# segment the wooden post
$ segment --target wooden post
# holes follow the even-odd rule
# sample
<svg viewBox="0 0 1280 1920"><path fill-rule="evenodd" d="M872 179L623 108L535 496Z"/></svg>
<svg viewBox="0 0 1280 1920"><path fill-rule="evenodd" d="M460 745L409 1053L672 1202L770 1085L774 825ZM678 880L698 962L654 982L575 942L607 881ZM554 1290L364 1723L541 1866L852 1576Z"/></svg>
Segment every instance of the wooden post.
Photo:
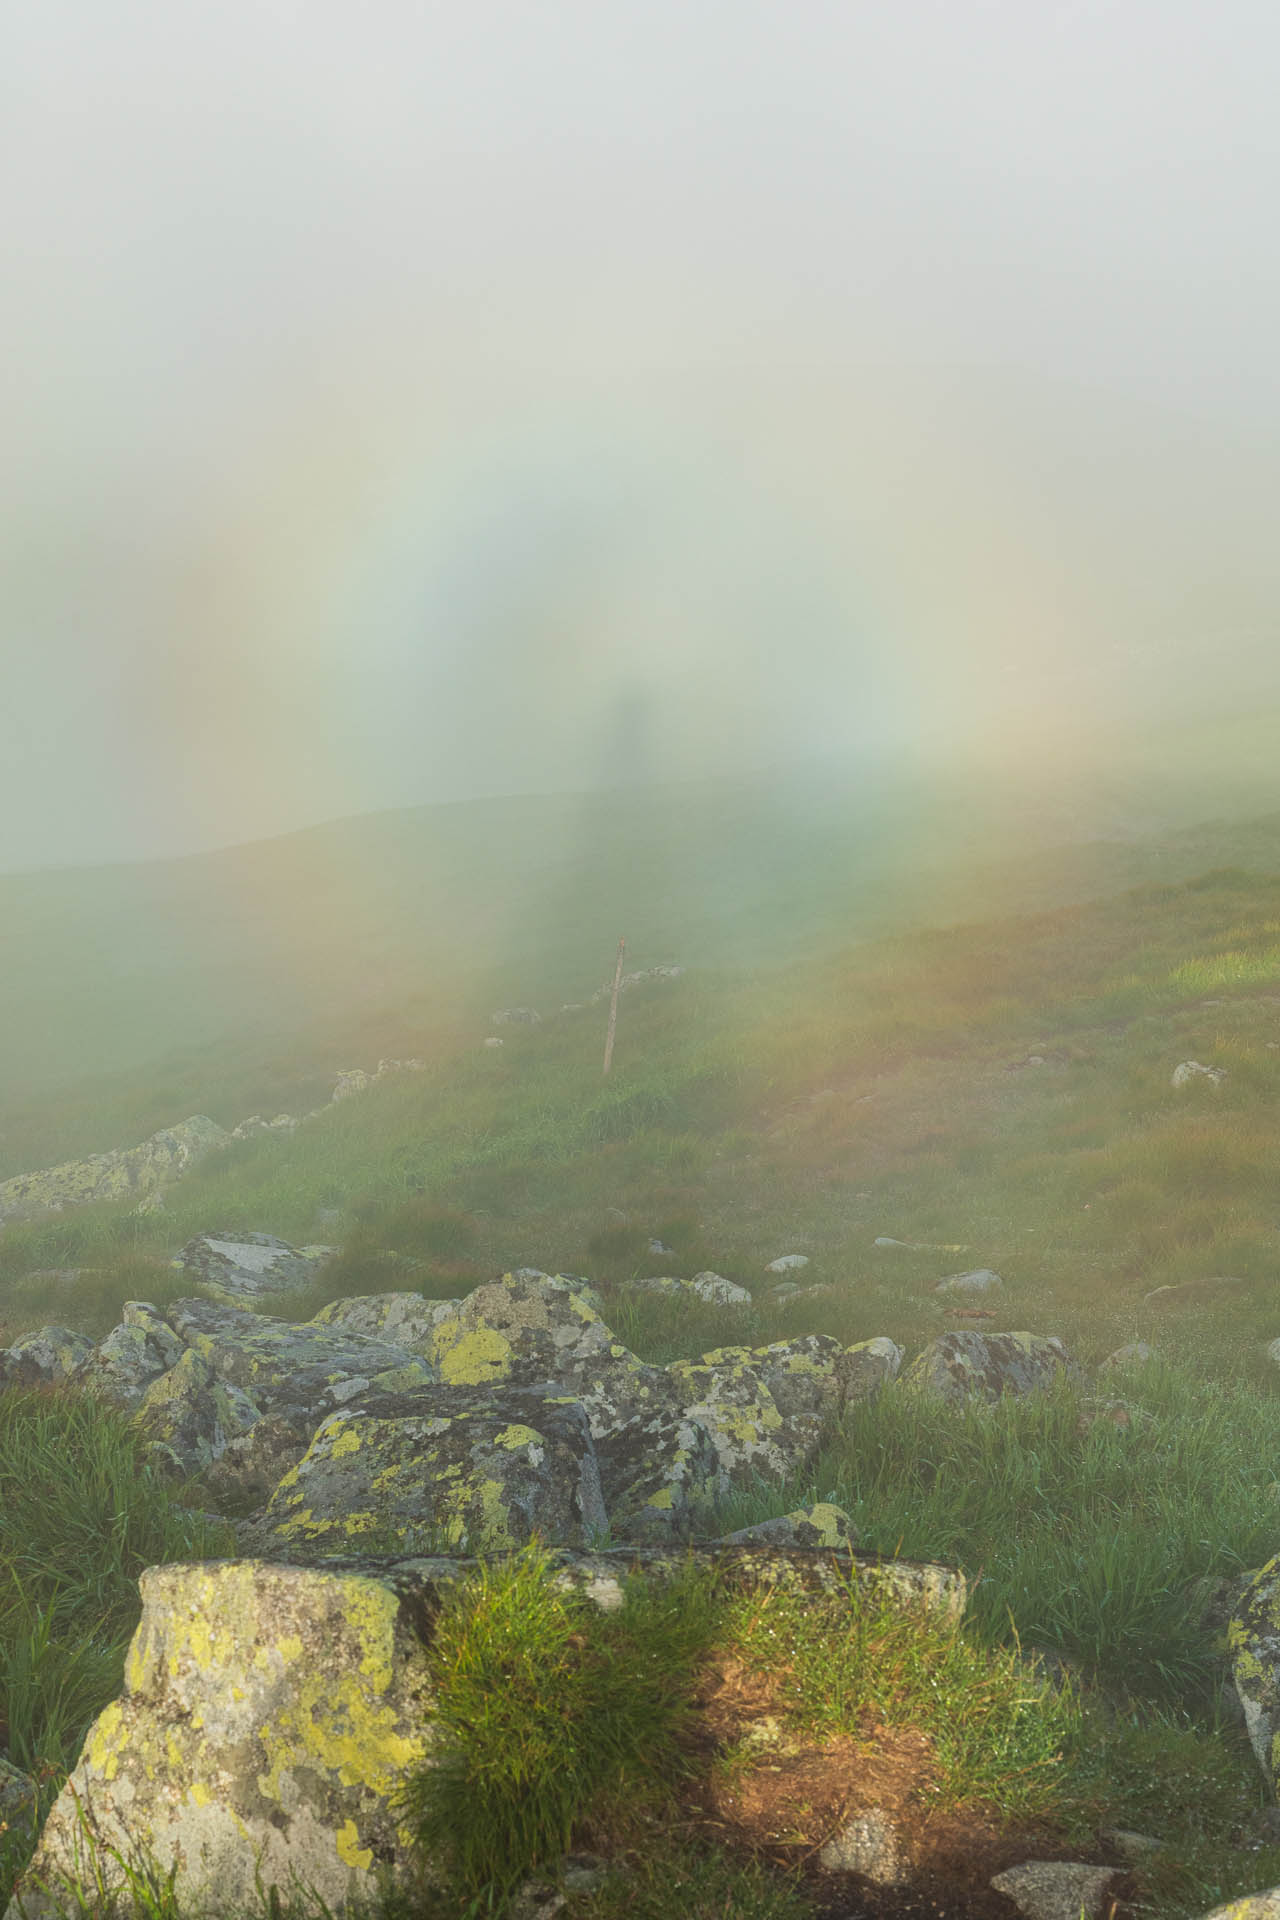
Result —
<svg viewBox="0 0 1280 1920"><path fill-rule="evenodd" d="M610 1072L615 1035L618 999L622 974L625 948L625 936L619 940L615 973L613 984L603 1066L603 1073L606 1077Z"/></svg>

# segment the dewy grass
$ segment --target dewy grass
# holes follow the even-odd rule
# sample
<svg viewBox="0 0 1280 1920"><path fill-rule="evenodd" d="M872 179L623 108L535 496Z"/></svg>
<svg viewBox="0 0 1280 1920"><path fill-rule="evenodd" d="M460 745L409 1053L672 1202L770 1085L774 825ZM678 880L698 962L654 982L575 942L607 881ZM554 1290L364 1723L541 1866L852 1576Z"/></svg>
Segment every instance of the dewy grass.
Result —
<svg viewBox="0 0 1280 1920"><path fill-rule="evenodd" d="M1263 1563L1275 1551L1280 1495L1274 1464L1280 1444L1280 1405L1244 1389L1211 1388L1158 1361L1114 1376L1129 1423L1120 1428L1065 1377L1044 1392L999 1406L946 1407L897 1388L850 1408L842 1421L842 1451L827 1456L820 1470L854 1517L864 1546L959 1564L973 1580L969 1617L990 1641L1007 1638L1012 1620L1023 1640L1057 1648L1082 1661L1103 1680L1168 1700L1207 1688L1215 1665L1200 1632L1192 1582L1210 1576L1227 1577Z"/></svg>
<svg viewBox="0 0 1280 1920"><path fill-rule="evenodd" d="M546 1581L544 1559L528 1548L503 1570L486 1570L438 1616L430 1656L436 1679L437 1714L451 1745L407 1790L405 1807L427 1857L448 1859L464 1896L490 1888L508 1894L529 1872L569 1849L576 1826L595 1803L637 1797L670 1801L677 1780L689 1771L677 1742L689 1711L682 1698L693 1660L707 1645L713 1623L705 1589L695 1581L652 1591L644 1580L627 1581L621 1619L590 1619L591 1603L562 1595Z"/></svg>

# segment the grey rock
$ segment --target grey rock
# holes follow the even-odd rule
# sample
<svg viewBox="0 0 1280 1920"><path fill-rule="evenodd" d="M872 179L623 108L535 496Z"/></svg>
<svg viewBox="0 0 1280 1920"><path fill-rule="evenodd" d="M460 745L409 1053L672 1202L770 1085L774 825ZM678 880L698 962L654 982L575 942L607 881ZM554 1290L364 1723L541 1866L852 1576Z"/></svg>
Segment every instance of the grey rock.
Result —
<svg viewBox="0 0 1280 1920"><path fill-rule="evenodd" d="M992 1270L983 1268L950 1275L938 1282L934 1289L935 1294L962 1295L983 1294L1002 1289L1004 1284L1000 1275Z"/></svg>
<svg viewBox="0 0 1280 1920"><path fill-rule="evenodd" d="M1156 1349L1147 1343L1140 1340L1128 1343L1109 1354L1100 1364L1099 1373L1115 1368L1120 1368L1135 1364L1144 1364L1157 1357Z"/></svg>
<svg viewBox="0 0 1280 1920"><path fill-rule="evenodd" d="M206 1116L197 1115L161 1130L136 1147L95 1154L0 1182L0 1220L28 1218L89 1202L131 1198L144 1201L159 1189L231 1142L231 1135Z"/></svg>
<svg viewBox="0 0 1280 1920"><path fill-rule="evenodd" d="M993 1876L989 1885L1011 1899L1027 1920L1079 1920L1082 1914L1089 1920L1104 1913L1109 1888L1119 1876L1119 1870L1082 1863L1050 1861L1030 1861Z"/></svg>
<svg viewBox="0 0 1280 1920"><path fill-rule="evenodd" d="M883 1809L873 1808L860 1813L846 1824L839 1834L823 1846L818 1856L821 1865L830 1870L856 1873L878 1885L887 1886L901 1885L911 1878L912 1852L891 1817Z"/></svg>
<svg viewBox="0 0 1280 1920"><path fill-rule="evenodd" d="M68 1381L92 1354L94 1344L91 1337L52 1323L21 1337L8 1350L0 1350L0 1385L36 1386Z"/></svg>
<svg viewBox="0 0 1280 1920"><path fill-rule="evenodd" d="M1207 1079L1210 1084L1217 1086L1227 1077L1225 1069L1215 1066L1207 1066L1192 1059L1180 1063L1176 1066L1171 1078L1171 1085L1177 1090L1198 1079Z"/></svg>
<svg viewBox="0 0 1280 1920"><path fill-rule="evenodd" d="M987 1334L971 1331L958 1331L945 1334L928 1345L902 1376L901 1387L926 1392L954 1402L971 1397L989 1401L998 1400L1004 1393L1025 1394L1047 1384L1056 1372L1073 1366L1066 1349L1058 1338L1037 1336L1026 1332Z"/></svg>
<svg viewBox="0 0 1280 1920"><path fill-rule="evenodd" d="M307 1286L334 1252L333 1248L312 1246L300 1248L269 1234L227 1231L201 1234L188 1241L171 1265L184 1273L191 1282L207 1286L222 1297L237 1300L252 1300Z"/></svg>

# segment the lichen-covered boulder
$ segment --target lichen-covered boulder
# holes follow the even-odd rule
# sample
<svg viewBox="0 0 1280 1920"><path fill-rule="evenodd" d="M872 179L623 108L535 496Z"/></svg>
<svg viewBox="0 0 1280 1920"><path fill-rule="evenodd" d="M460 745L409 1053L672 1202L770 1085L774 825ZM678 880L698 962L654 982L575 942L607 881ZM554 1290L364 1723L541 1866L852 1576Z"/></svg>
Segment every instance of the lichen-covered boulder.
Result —
<svg viewBox="0 0 1280 1920"><path fill-rule="evenodd" d="M317 1895L336 1916L358 1903L369 1913L384 1892L444 1886L439 1860L417 1857L398 1803L409 1778L445 1756L435 1712L428 1641L445 1596L477 1571L474 1561L420 1556L406 1560L293 1565L248 1560L150 1568L141 1576L142 1616L126 1661L123 1693L97 1719L47 1821L5 1920L54 1920L62 1904L83 1912L69 1891L78 1876L95 1911L139 1916L116 1858L172 1883L177 1911L228 1920L261 1911L273 1887L287 1900L296 1888ZM960 1617L966 1582L954 1569L849 1553L714 1543L694 1555L735 1588L788 1587L827 1597L867 1591ZM586 1554L550 1549L547 1574L554 1586L612 1612L624 1604L624 1582L632 1573L660 1581L681 1575L688 1551L627 1549Z"/></svg>
<svg viewBox="0 0 1280 1920"><path fill-rule="evenodd" d="M150 1302L125 1302L122 1312L122 1323L110 1332L77 1367L70 1380L121 1408L131 1411L139 1407L151 1383L178 1363L184 1350L180 1341Z"/></svg>
<svg viewBox="0 0 1280 1920"><path fill-rule="evenodd" d="M1062 1341L1054 1336L1039 1336L1026 1332L987 1334L974 1331L949 1332L930 1343L902 1374L900 1385L957 1403L972 1397L994 1403L1005 1393L1021 1395L1047 1385L1058 1370L1072 1368L1070 1357Z"/></svg>
<svg viewBox="0 0 1280 1920"><path fill-rule="evenodd" d="M393 1534L397 1551L478 1553L516 1548L536 1533L552 1544L580 1547L607 1526L607 1515L587 1418L581 1404L553 1389L427 1385L404 1393L369 1393L332 1415L318 1427L304 1456L275 1487L261 1521L240 1534L242 1549L270 1554L296 1547L352 1552L370 1537Z"/></svg>
<svg viewBox="0 0 1280 1920"><path fill-rule="evenodd" d="M756 1543L786 1547L848 1549L856 1545L857 1533L848 1515L842 1507L826 1501L795 1509L783 1516L718 1536L719 1543L726 1545Z"/></svg>
<svg viewBox="0 0 1280 1920"><path fill-rule="evenodd" d="M728 1488L716 1437L706 1424L682 1407L672 1383L656 1368L650 1377L634 1380L624 1402L593 1395L588 1411L607 1509L615 1538L654 1547L687 1538Z"/></svg>
<svg viewBox="0 0 1280 1920"><path fill-rule="evenodd" d="M1261 1770L1274 1793L1280 1783L1280 1555L1276 1555L1254 1574L1234 1607L1227 1625L1227 1646L1232 1660L1233 1676L1250 1742Z"/></svg>
<svg viewBox="0 0 1280 1920"><path fill-rule="evenodd" d="M1202 1920L1280 1920L1280 1886L1264 1890L1240 1897L1216 1908L1202 1917Z"/></svg>
<svg viewBox="0 0 1280 1920"><path fill-rule="evenodd" d="M221 1232L199 1234L186 1243L171 1264L193 1283L204 1286L223 1299L234 1302L255 1299L308 1286L334 1253L334 1249L323 1246L299 1247L264 1233Z"/></svg>
<svg viewBox="0 0 1280 1920"><path fill-rule="evenodd" d="M691 1295L709 1304L722 1305L749 1305L753 1297L749 1290L710 1270L703 1270L690 1281L672 1276L641 1276L623 1283L631 1290L654 1292L674 1297Z"/></svg>
<svg viewBox="0 0 1280 1920"><path fill-rule="evenodd" d="M194 1115L170 1128L162 1129L136 1147L92 1155L0 1182L0 1220L28 1218L76 1204L149 1195L230 1142L230 1134L206 1116Z"/></svg>
<svg viewBox="0 0 1280 1920"><path fill-rule="evenodd" d="M711 1432L720 1461L722 1488L749 1488L757 1478L783 1479L802 1469L816 1448L823 1423L823 1383L809 1356L785 1351L804 1343L784 1342L771 1349L718 1349L696 1362L673 1362L667 1369L685 1413ZM789 1416L786 1422L767 1380L777 1378L780 1390L789 1400ZM827 1388L827 1404L835 1411L833 1377ZM788 1362L798 1362L808 1370L789 1373ZM829 1348L838 1353L838 1343L831 1339Z"/></svg>
<svg viewBox="0 0 1280 1920"><path fill-rule="evenodd" d="M0 1385L33 1386L68 1382L93 1351L94 1343L89 1336L58 1325L47 1325L21 1337L6 1350L0 1350Z"/></svg>
<svg viewBox="0 0 1280 1920"><path fill-rule="evenodd" d="M100 1714L53 1809L10 1909L12 1920L54 1920L76 1879L95 1886L77 1816L83 1808L97 1865L100 1906L116 1893L123 1913L133 1911L113 1849L128 1863L174 1870L178 1910L234 1920L259 1909L254 1877L286 1894L297 1884L314 1890L334 1912L378 1893L380 1869L387 1884L412 1882L412 1835L395 1817L393 1794L433 1750L430 1683L424 1647L394 1589L359 1575L242 1561L153 1567L141 1574L142 1616L127 1657L123 1694Z"/></svg>
<svg viewBox="0 0 1280 1920"><path fill-rule="evenodd" d="M264 1414L298 1406L316 1410L315 1425L346 1398L367 1388L375 1377L412 1363L418 1377L430 1372L429 1364L399 1344L351 1330L342 1325L294 1324L237 1306L184 1298L166 1308L166 1319L186 1345L206 1358L218 1379L248 1392Z"/></svg>
<svg viewBox="0 0 1280 1920"><path fill-rule="evenodd" d="M710 1270L705 1270L695 1275L688 1285L691 1292L708 1303L719 1305L751 1305L752 1295L749 1290Z"/></svg>
<svg viewBox="0 0 1280 1920"><path fill-rule="evenodd" d="M260 1418L261 1408L242 1389L219 1379L208 1359L194 1349L185 1350L177 1364L154 1380L146 1389L133 1421L148 1446L149 1457L160 1467L178 1475L196 1475L213 1462L233 1437L248 1430Z"/></svg>
<svg viewBox="0 0 1280 1920"><path fill-rule="evenodd" d="M426 1352L443 1382L454 1385L498 1384L525 1385L554 1380L568 1392L599 1383L602 1378L639 1369L642 1363L618 1342L578 1283L567 1277L507 1273L495 1282L478 1287L435 1323Z"/></svg>
<svg viewBox="0 0 1280 1920"><path fill-rule="evenodd" d="M389 1291L376 1294L343 1298L327 1303L306 1324L313 1326L338 1327L392 1343L411 1352L425 1354L435 1326L459 1308L459 1300L427 1300L419 1293L411 1291Z"/></svg>
<svg viewBox="0 0 1280 1920"><path fill-rule="evenodd" d="M840 1392L841 1408L874 1394L884 1385L898 1377L904 1357L904 1350L886 1336L878 1336L849 1345L835 1359L834 1369Z"/></svg>

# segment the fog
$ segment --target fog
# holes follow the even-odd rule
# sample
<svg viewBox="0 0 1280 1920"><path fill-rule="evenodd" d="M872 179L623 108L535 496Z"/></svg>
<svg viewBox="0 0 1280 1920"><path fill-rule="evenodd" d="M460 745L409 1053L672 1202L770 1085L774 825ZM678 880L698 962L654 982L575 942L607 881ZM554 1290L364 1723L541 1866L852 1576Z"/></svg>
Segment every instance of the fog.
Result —
<svg viewBox="0 0 1280 1920"><path fill-rule="evenodd" d="M444 799L691 777L820 757L919 767L951 754L1120 759L1136 730L1224 717L1279 701L1280 269L1273 233L1280 178L1275 9L1229 0L1072 5L610 0L339 7L230 0L218 9L52 0L0 23L0 406L4 418L0 871L152 858L261 838L341 816Z"/></svg>

